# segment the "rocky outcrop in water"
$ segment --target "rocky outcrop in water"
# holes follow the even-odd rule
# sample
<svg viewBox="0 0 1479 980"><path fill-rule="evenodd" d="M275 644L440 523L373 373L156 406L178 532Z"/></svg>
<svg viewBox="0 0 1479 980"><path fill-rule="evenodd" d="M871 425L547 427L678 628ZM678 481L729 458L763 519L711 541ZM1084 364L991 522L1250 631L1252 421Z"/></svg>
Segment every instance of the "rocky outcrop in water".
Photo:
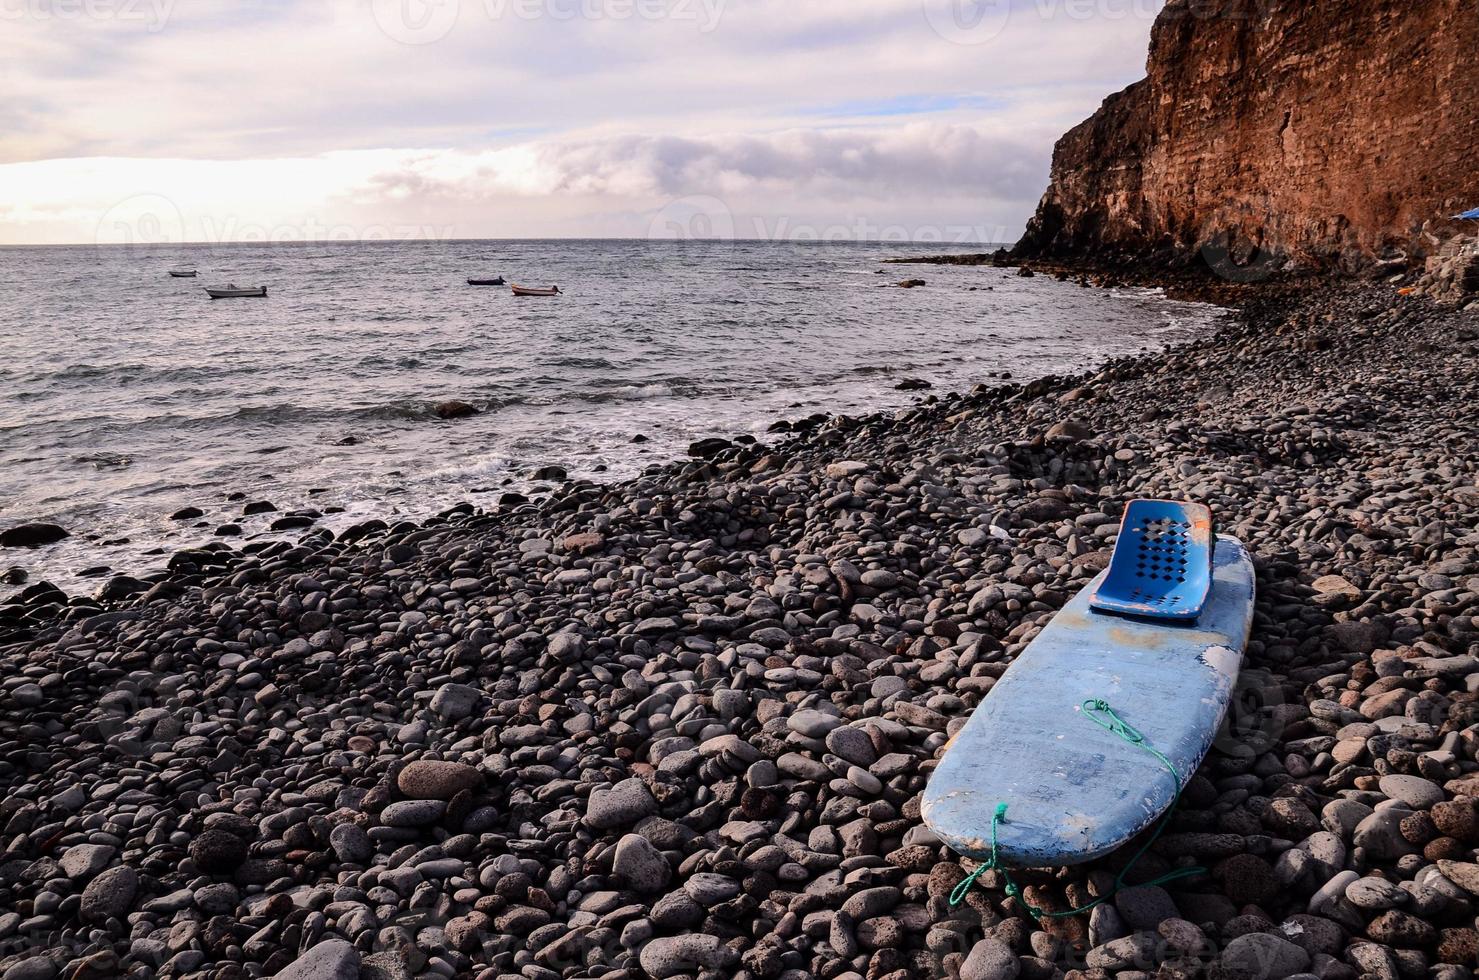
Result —
<svg viewBox="0 0 1479 980"><path fill-rule="evenodd" d="M67 538L70 534L58 525L47 523L23 523L0 531L0 547L37 547Z"/></svg>
<svg viewBox="0 0 1479 980"><path fill-rule="evenodd" d="M1107 99L1097 113L1063 137L1055 150L1051 184L1017 251L1020 257L1089 257L1184 262L1200 256L1231 277L1259 277L1287 264L1351 270L1387 262L1418 262L1459 229L1444 217L1479 202L1475 141L1479 126L1479 17L1472 0L1291 2L1277 0L1172 0L1154 26L1146 78Z"/></svg>

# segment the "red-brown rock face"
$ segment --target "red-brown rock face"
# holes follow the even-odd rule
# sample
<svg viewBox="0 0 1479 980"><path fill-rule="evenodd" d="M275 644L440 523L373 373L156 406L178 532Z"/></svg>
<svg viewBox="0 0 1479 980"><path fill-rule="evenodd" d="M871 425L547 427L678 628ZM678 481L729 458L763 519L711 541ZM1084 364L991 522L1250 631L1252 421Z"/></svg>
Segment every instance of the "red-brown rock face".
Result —
<svg viewBox="0 0 1479 980"><path fill-rule="evenodd" d="M1055 149L1052 182L1018 249L1019 255L1187 260L1201 252L1213 258L1227 245L1239 262L1256 249L1309 266L1355 268L1386 258L1419 259L1461 229L1445 216L1479 204L1479 2L1469 0L1171 0L1154 25L1146 79L1108 98L1096 114L1062 138Z"/></svg>

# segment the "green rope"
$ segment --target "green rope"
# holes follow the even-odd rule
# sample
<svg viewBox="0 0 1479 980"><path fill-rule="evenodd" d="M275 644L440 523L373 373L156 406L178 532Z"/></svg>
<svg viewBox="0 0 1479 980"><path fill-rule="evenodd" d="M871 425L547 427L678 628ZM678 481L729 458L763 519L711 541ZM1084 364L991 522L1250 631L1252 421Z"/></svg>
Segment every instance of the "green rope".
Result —
<svg viewBox="0 0 1479 980"><path fill-rule="evenodd" d="M1081 706L1084 717L1125 741L1154 755L1169 770L1175 785L1175 792L1165 817L1115 878L1110 892L1083 906L1064 912L1048 912L1028 902L1008 870L1001 864L999 856L998 827L1006 821L1008 805L1004 802L998 804L992 817L990 857L954 888L949 898L950 907L954 908L962 903L977 880L987 871L1000 871L1005 881L1005 893L1017 901L1033 919L1069 917L1087 912L1111 898L1125 887L1124 879L1161 834L1171 819L1183 791L1182 778L1167 757L1148 743L1143 734L1118 716L1105 700L1088 698ZM1177 869L1143 884L1160 885L1182 878L1206 873L1200 866Z"/></svg>

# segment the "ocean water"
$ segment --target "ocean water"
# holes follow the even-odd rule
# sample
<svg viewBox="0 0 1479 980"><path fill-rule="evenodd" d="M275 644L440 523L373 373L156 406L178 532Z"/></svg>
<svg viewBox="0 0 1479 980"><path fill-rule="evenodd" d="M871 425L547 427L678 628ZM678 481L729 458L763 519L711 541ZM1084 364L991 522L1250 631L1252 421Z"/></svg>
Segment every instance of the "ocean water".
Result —
<svg viewBox="0 0 1479 980"><path fill-rule="evenodd" d="M93 591L107 573L155 570L174 550L215 540L214 528L235 521L248 541L264 534L276 514L243 518L241 499L272 501L280 511L315 508L331 530L370 518L423 517L460 501L492 503L504 489L527 489L532 469L553 464L575 476L616 479L681 454L694 438L763 432L777 418L903 409L929 392L898 390L904 379L921 379L946 392L1009 373L1017 380L1087 367L1107 357L1171 344L1208 328L1218 312L1144 290L1098 290L988 267L884 266L880 260L941 246L761 242L445 241L8 248L0 256L0 527L33 520L57 521L74 536L49 548L0 552L0 568L16 565L71 592ZM498 275L526 285L560 284L565 296L519 300L506 289L468 287L465 278ZM209 301L202 287L225 282L269 286L269 298ZM456 421L438 421L432 406L448 398L471 402L481 414ZM206 511L198 521L174 521L169 515L189 505ZM927 279L924 289L879 288L909 276ZM199 279L171 279L171 268L196 268Z"/></svg>

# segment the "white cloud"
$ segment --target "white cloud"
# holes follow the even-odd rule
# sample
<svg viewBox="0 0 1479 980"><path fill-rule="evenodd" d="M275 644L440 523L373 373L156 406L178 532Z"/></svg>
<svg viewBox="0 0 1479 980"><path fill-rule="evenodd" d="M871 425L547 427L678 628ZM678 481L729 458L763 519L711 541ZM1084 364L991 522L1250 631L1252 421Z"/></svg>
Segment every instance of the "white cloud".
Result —
<svg viewBox="0 0 1479 980"><path fill-rule="evenodd" d="M178 203L191 235L231 217L256 229L317 220L363 228L380 213L414 225L447 217L467 234L640 234L650 216L675 196L709 193L773 223L805 214L837 224L888 211L928 224L955 208L993 224L1020 226L1042 189L1051 142L1115 87L1139 75L1152 7L1136 12L1118 0L1016 0L991 36L939 26L938 7L973 0L260 0L0 0L7 51L0 73L7 95L0 119L0 240L92 240L97 224L121 199L159 193ZM40 16L44 11L89 10L94 17ZM405 33L418 24L432 27L424 37ZM982 8L1003 9L1004 0L981 0Z"/></svg>
<svg viewBox="0 0 1479 980"><path fill-rule="evenodd" d="M1008 226L1038 194L1044 137L960 125L913 123L890 129L787 130L767 135L735 134L684 137L602 136L524 143L485 152L442 149L345 151L302 157L244 160L89 158L0 165L0 179L11 209L1 233L7 241L210 241L270 238L377 237L386 233L386 215L407 235L473 237L536 233L541 218L553 224L592 212L609 214L598 231L552 230L543 233L644 236L657 213L681 197L710 196L735 215L764 216L768 227L900 223L902 209L928 213L946 201L958 220L980 221L985 227ZM942 212L920 222L929 226L949 216ZM752 221L740 233L755 233Z"/></svg>

